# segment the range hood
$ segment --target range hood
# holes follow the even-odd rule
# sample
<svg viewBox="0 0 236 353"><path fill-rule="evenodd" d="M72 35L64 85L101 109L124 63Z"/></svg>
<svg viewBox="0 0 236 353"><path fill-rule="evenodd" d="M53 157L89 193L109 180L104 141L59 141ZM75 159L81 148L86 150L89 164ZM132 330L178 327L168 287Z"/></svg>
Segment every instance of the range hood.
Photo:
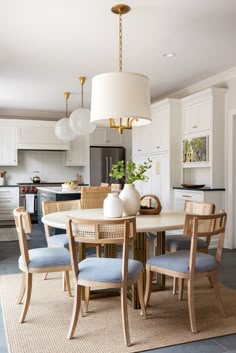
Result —
<svg viewBox="0 0 236 353"><path fill-rule="evenodd" d="M25 126L18 127L17 132L17 139L16 148L19 150L36 150L57 151L65 151L70 150L70 142L59 140L54 133L55 123L49 122L42 124L38 124L42 122L36 122L29 124L29 123Z"/></svg>

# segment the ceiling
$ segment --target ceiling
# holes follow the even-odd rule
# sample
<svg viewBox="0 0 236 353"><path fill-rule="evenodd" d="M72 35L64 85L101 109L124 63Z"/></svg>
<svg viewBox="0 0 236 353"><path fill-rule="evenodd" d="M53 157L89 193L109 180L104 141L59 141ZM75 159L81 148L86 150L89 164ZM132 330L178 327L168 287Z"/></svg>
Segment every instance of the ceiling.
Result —
<svg viewBox="0 0 236 353"><path fill-rule="evenodd" d="M23 110L65 113L64 91L73 92L69 100L69 111L81 107L81 88L78 77L86 76L87 80L84 86L84 107L90 107L91 87L92 77L103 72L118 71L118 17L109 10L117 2L110 0L0 0L0 110ZM123 1L131 7L131 12L123 16L123 71L135 72L147 75L150 80L151 101L155 101L187 86L235 66L236 50L236 0L127 0ZM162 53L175 52L177 54L172 58L163 57Z"/></svg>

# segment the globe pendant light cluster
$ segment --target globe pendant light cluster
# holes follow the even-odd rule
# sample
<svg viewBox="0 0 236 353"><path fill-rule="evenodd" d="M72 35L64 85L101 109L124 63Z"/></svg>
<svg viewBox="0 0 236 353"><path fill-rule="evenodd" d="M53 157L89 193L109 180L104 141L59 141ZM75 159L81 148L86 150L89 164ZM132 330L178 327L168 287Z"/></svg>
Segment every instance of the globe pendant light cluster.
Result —
<svg viewBox="0 0 236 353"><path fill-rule="evenodd" d="M56 123L55 130L55 134L59 140L67 141L71 141L76 137L76 133L70 128L69 124L69 120L67 117L68 100L70 96L70 92L64 92L64 96L66 101L66 117L61 119Z"/></svg>
<svg viewBox="0 0 236 353"><path fill-rule="evenodd" d="M82 107L77 109L71 113L69 120L69 125L70 127L76 134L81 135L85 135L90 134L94 131L96 127L94 124L90 123L90 110L83 108L83 86L85 82L86 78L81 76L79 79L80 79L81 87Z"/></svg>
<svg viewBox="0 0 236 353"><path fill-rule="evenodd" d="M84 82L85 84L86 77L80 77L81 88L82 106L81 108L79 108L72 112L68 119L67 116L68 100L71 92L65 92L64 95L66 99L66 118L60 119L56 124L55 129L55 133L58 139L66 141L72 141L77 135L81 136L91 134L95 130L96 126L90 122L90 110L83 107L83 88Z"/></svg>

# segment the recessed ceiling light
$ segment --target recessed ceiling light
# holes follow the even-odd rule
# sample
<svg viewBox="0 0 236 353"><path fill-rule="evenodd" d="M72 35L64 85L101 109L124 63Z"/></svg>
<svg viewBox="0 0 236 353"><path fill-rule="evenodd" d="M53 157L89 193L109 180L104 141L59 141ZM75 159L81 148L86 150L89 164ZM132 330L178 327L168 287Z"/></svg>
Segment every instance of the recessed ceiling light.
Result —
<svg viewBox="0 0 236 353"><path fill-rule="evenodd" d="M161 56L165 57L170 58L175 56L177 54L173 52L166 52L161 54L163 55Z"/></svg>

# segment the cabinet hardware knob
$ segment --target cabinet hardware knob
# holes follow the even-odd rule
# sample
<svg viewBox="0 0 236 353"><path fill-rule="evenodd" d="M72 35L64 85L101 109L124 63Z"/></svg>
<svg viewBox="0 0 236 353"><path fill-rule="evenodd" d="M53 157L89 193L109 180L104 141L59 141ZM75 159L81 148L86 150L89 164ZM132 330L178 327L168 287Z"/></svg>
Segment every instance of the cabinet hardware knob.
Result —
<svg viewBox="0 0 236 353"><path fill-rule="evenodd" d="M196 124L195 126L192 126L192 128L197 128Z"/></svg>
<svg viewBox="0 0 236 353"><path fill-rule="evenodd" d="M141 151L141 149L138 149L138 151Z"/></svg>
<svg viewBox="0 0 236 353"><path fill-rule="evenodd" d="M160 146L156 146L156 148L160 148Z"/></svg>

